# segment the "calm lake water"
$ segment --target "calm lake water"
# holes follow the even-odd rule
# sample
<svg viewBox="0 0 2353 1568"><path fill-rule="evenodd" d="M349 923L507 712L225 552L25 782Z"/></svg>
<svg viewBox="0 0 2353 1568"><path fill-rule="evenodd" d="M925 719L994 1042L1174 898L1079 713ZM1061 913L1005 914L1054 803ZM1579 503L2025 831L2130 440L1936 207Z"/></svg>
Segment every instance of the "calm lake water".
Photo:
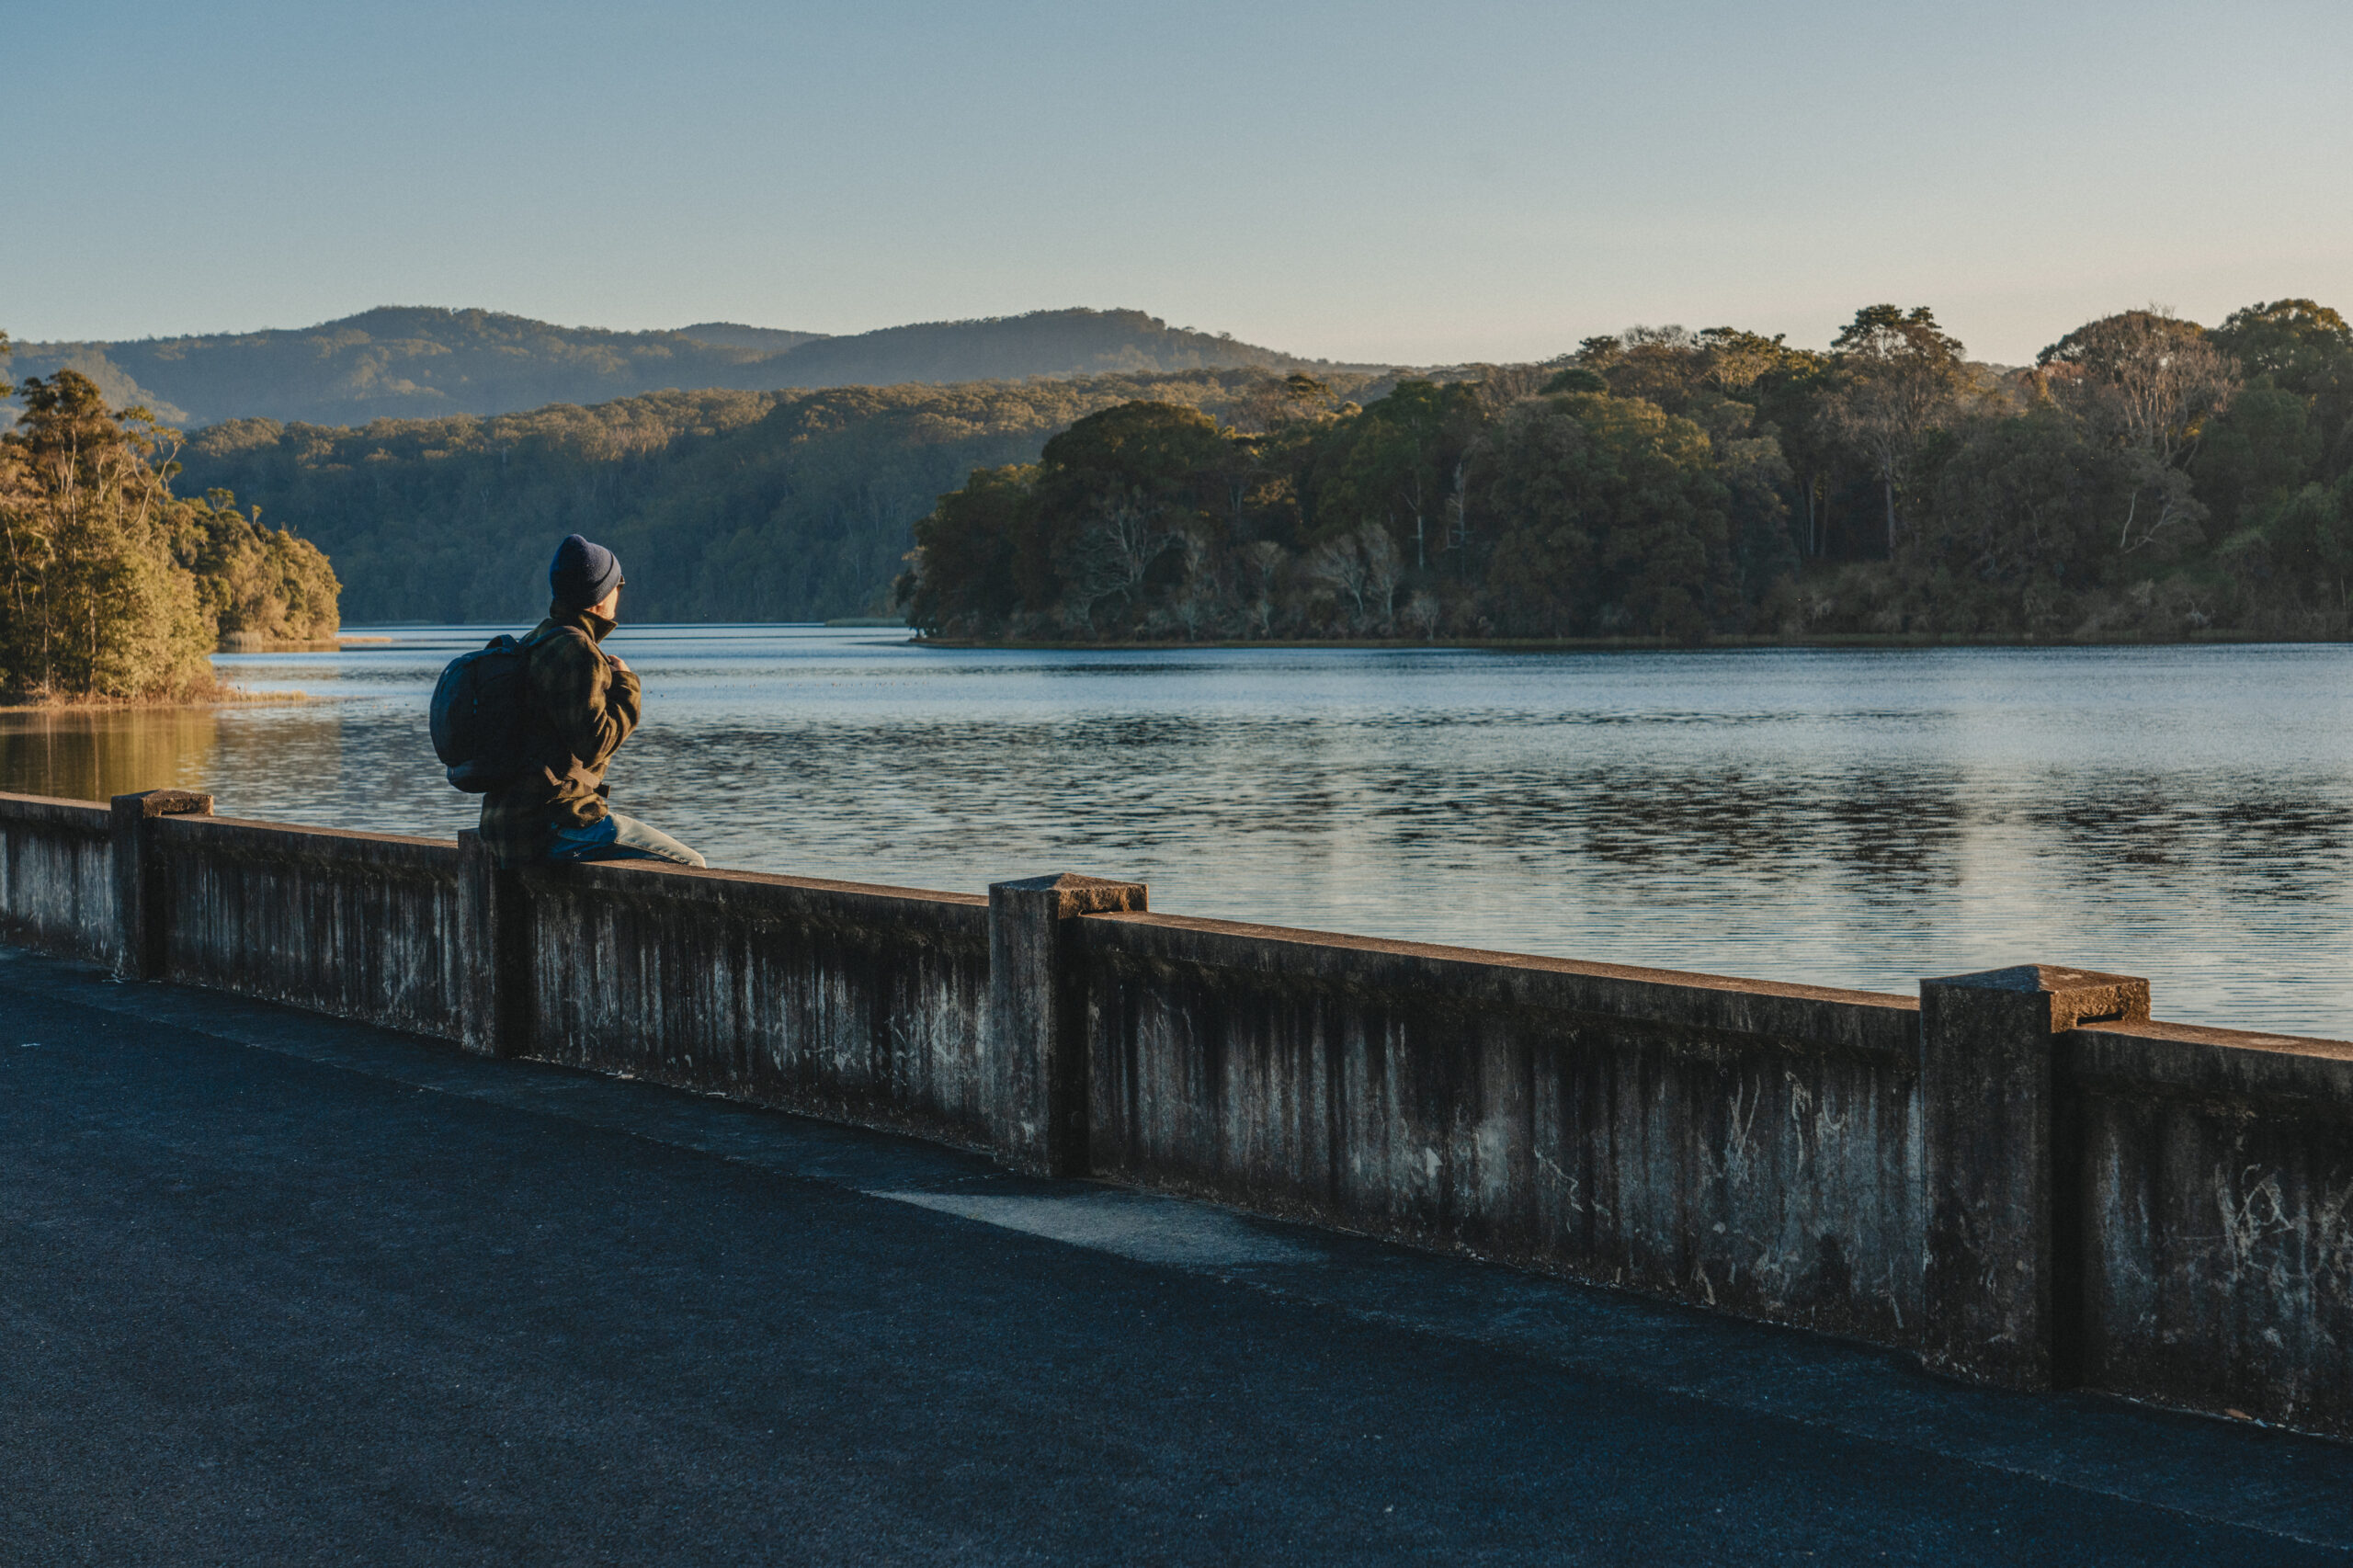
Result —
<svg viewBox="0 0 2353 1568"><path fill-rule="evenodd" d="M613 642L646 681L648 722L612 769L615 805L680 835L720 866L975 892L993 880L1066 869L1148 881L1155 909L1471 946L1910 993L1919 977L2035 960L2147 975L2160 1017L2252 1028L2353 1037L2353 647L2324 646L2076 650L1790 651L1519 655L1444 651L1233 651L1115 653L979 653L914 648L900 631L765 627L623 628ZM423 707L441 664L485 631L402 628L346 653L222 657L223 675L256 690L310 693L304 703L65 718L0 715L0 790L91 797L169 784L211 790L222 813L444 835L471 824L476 802L445 788L426 741Z"/></svg>

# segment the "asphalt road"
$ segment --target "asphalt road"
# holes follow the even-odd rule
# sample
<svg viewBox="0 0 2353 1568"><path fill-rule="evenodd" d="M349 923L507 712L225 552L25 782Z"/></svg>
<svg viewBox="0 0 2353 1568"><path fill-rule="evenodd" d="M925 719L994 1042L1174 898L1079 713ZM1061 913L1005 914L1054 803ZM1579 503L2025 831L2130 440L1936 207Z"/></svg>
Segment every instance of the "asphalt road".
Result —
<svg viewBox="0 0 2353 1568"><path fill-rule="evenodd" d="M0 950L0 1562L9 1564L549 1563L2303 1563L2353 1560L2353 1448L2082 1396L2029 1399L1945 1385L1886 1353L1087 1184L1026 1182L961 1153L631 1084L462 1057L442 1046L189 991L105 983L88 968Z"/></svg>

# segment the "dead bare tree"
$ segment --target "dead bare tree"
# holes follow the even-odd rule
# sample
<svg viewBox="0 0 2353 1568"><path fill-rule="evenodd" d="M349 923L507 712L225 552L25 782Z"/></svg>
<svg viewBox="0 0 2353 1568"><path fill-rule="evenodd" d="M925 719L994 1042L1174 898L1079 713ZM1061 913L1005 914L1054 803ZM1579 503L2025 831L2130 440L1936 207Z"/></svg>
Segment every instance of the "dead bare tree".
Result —
<svg viewBox="0 0 2353 1568"><path fill-rule="evenodd" d="M1404 610L1404 618L1409 626L1414 627L1426 642L1433 638L1442 611L1438 601L1429 594L1417 592L1410 597Z"/></svg>

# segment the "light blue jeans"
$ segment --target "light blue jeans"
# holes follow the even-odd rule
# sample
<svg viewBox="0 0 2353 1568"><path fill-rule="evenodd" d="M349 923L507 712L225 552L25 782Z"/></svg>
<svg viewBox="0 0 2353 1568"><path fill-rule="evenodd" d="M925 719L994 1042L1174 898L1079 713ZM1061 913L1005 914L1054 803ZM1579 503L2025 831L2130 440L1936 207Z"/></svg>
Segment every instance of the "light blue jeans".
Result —
<svg viewBox="0 0 2353 1568"><path fill-rule="evenodd" d="M625 859L658 859L696 868L706 868L704 858L674 838L634 819L609 812L602 820L589 826L558 829L549 858L563 861L597 861Z"/></svg>

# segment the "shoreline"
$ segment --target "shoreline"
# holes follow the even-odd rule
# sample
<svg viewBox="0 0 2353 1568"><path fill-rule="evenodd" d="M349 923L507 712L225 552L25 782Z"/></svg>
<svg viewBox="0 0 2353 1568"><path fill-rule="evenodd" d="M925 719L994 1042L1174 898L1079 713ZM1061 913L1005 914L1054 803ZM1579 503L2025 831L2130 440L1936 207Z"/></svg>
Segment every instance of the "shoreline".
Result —
<svg viewBox="0 0 2353 1568"><path fill-rule="evenodd" d="M264 640L239 633L224 638L212 652L212 655L295 653L334 653L353 645L390 644L393 640L388 636L346 636L339 634L331 638L306 640Z"/></svg>
<svg viewBox="0 0 2353 1568"><path fill-rule="evenodd" d="M1565 638L1342 638L1093 641L909 637L911 646L961 650L1097 652L1255 649L1335 649L1527 652L1694 652L1760 648L1825 649L1916 649L1964 647L2067 648L2341 644L2353 642L2353 635L2299 636L2234 631L2210 631L2166 637L2101 636L2088 637L1964 633L1826 633L1803 636L1720 634L1695 641L1656 637Z"/></svg>
<svg viewBox="0 0 2353 1568"><path fill-rule="evenodd" d="M217 681L210 693L177 699L155 698L115 699L93 696L77 696L32 700L0 699L0 715L45 714L79 714L136 710L184 710L202 708L308 703L335 699L316 697L305 692L254 692L230 683ZM381 636L338 637L333 640L311 642L283 642L232 650L224 643L207 657L237 653L335 652L349 644L390 644L393 639Z"/></svg>
<svg viewBox="0 0 2353 1568"><path fill-rule="evenodd" d="M303 692L259 693L234 687L223 687L209 695L180 699L73 698L27 702L0 701L0 716L30 714L79 715L148 710L186 710L207 708L311 703L330 700Z"/></svg>

